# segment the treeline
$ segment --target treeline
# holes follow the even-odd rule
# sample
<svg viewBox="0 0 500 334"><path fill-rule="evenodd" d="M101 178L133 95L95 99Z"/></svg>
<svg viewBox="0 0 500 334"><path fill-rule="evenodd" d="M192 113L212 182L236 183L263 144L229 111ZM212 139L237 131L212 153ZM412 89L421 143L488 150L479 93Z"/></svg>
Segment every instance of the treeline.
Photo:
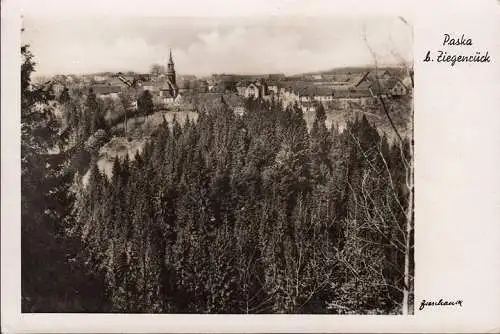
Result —
<svg viewBox="0 0 500 334"><path fill-rule="evenodd" d="M390 143L364 117L348 124L344 130L326 128L324 108L318 108L312 130L308 133L301 109L296 105L284 109L278 104L247 101L247 114L237 117L224 104L208 113L201 113L197 122L187 121L182 128L177 121L163 124L141 153L131 159L115 160L111 179L102 174L93 160L88 183L77 186L75 208L69 226L74 237L83 241L81 257L96 276L105 278L105 296L112 312L171 313L401 313L404 291L408 292L412 303L412 278L404 285L405 254L413 260L413 234L407 234L408 186L409 141ZM409 275L413 276L413 263L411 259Z"/></svg>

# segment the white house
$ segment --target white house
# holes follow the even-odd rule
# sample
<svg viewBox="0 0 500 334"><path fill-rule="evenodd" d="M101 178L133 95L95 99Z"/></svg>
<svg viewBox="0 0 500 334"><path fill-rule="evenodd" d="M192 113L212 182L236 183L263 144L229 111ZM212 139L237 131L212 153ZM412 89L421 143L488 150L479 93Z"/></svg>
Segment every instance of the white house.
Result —
<svg viewBox="0 0 500 334"><path fill-rule="evenodd" d="M250 83L246 88L244 94L245 97L248 98L252 98L256 99L260 97L261 95L261 87L259 86L255 83Z"/></svg>

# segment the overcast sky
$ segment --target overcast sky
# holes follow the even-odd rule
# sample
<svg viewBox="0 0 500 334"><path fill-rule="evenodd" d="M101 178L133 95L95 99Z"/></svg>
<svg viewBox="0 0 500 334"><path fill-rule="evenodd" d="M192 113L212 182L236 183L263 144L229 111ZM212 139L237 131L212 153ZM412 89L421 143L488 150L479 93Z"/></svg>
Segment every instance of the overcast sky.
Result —
<svg viewBox="0 0 500 334"><path fill-rule="evenodd" d="M207 75L214 73L284 73L289 74L354 65L367 65L375 63L363 38L363 30L372 49L378 56L379 64L399 64L402 56L407 61L412 59L411 28L396 17L351 18L345 17L292 17L274 17L254 19L240 17L236 19L225 18L139 17L126 17L106 18L102 17L40 18L26 16L23 21L24 30L22 41L30 44L37 62L37 73L43 75L63 73L87 73L103 71L133 71L148 72L153 63L167 64L169 48L172 48L177 72L181 74Z"/></svg>

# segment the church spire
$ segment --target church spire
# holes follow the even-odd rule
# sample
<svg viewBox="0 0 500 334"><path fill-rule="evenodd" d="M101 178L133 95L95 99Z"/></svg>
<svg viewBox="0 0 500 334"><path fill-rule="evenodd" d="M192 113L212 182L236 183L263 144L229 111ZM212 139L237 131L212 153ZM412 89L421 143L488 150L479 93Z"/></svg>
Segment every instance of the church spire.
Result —
<svg viewBox="0 0 500 334"><path fill-rule="evenodd" d="M169 49L169 64L168 62L169 66L171 64L173 65L174 64L173 61L172 55L172 51L173 50Z"/></svg>
<svg viewBox="0 0 500 334"><path fill-rule="evenodd" d="M167 66L167 73L166 71L167 78L172 85L175 86L176 86L176 76L173 59L172 56L172 51L170 48L169 53L169 60Z"/></svg>

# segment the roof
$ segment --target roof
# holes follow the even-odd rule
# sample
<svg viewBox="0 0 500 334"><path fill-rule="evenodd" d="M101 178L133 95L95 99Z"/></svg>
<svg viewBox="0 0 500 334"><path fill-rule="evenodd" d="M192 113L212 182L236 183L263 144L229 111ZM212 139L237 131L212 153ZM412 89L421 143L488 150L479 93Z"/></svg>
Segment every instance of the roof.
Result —
<svg viewBox="0 0 500 334"><path fill-rule="evenodd" d="M382 89L389 89L393 88L398 81L397 79L391 78L389 79L382 79L374 80L371 86L376 87L374 88L379 87Z"/></svg>
<svg viewBox="0 0 500 334"><path fill-rule="evenodd" d="M180 89L189 89L190 87L190 82L188 80L184 80L183 81L182 80L178 86Z"/></svg>
<svg viewBox="0 0 500 334"><path fill-rule="evenodd" d="M162 97L169 98L175 98L175 96L171 90L169 89L164 89L160 90L162 91Z"/></svg>
<svg viewBox="0 0 500 334"><path fill-rule="evenodd" d="M251 83L253 83L249 80L241 80L237 82L236 86L239 87L245 87L249 85Z"/></svg>
<svg viewBox="0 0 500 334"><path fill-rule="evenodd" d="M370 85L370 89L373 94L377 94L384 93L389 90L393 88L397 83L401 83L405 88L406 86L398 79L394 78L391 78L387 79L380 79L376 80Z"/></svg>
<svg viewBox="0 0 500 334"><path fill-rule="evenodd" d="M389 70L386 69L381 72L377 74L382 77L382 76L387 75L392 77L393 76Z"/></svg>
<svg viewBox="0 0 500 334"><path fill-rule="evenodd" d="M267 81L266 79L266 84L269 86L278 86L279 84L279 80L268 79Z"/></svg>
<svg viewBox="0 0 500 334"><path fill-rule="evenodd" d="M304 101L306 102L301 102L301 105L304 107L316 107L318 106L318 102L316 101Z"/></svg>
<svg viewBox="0 0 500 334"><path fill-rule="evenodd" d="M178 90L178 86L171 83L169 79L159 90L164 91L174 91Z"/></svg>
<svg viewBox="0 0 500 334"><path fill-rule="evenodd" d="M121 87L113 85L96 85L92 87L95 94L106 94L117 93L121 92Z"/></svg>
<svg viewBox="0 0 500 334"><path fill-rule="evenodd" d="M365 80L369 80L369 78L370 72L366 71L368 72L363 73L363 75L358 78L354 83L355 83L354 86L358 86L359 85Z"/></svg>
<svg viewBox="0 0 500 334"><path fill-rule="evenodd" d="M308 86L302 85L293 90L302 96L330 96L334 94L334 89L330 87L326 86L306 85Z"/></svg>

